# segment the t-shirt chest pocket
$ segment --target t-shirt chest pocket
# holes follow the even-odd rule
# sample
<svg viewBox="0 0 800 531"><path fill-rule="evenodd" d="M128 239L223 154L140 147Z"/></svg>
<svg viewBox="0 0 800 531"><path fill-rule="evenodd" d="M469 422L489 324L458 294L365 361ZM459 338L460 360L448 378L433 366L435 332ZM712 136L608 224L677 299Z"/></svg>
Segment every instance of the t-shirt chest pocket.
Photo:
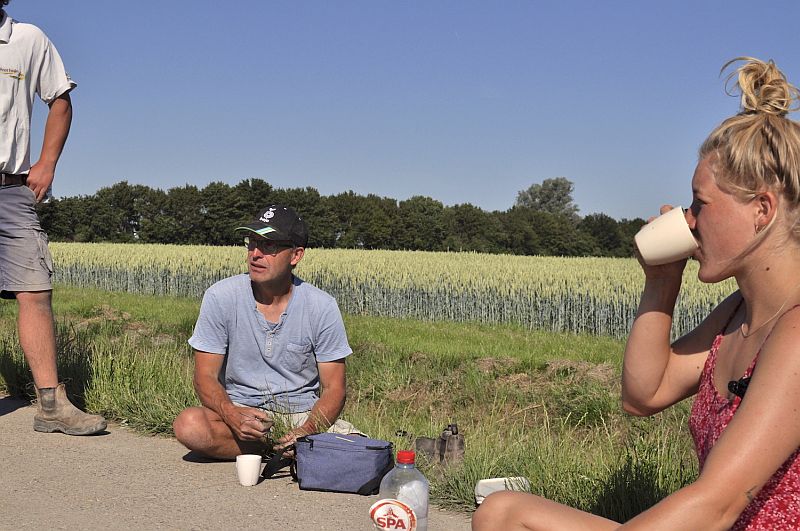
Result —
<svg viewBox="0 0 800 531"><path fill-rule="evenodd" d="M314 359L313 348L312 344L308 343L303 343L287 342L283 356L284 362L289 369L294 372L299 372L305 369L311 365Z"/></svg>

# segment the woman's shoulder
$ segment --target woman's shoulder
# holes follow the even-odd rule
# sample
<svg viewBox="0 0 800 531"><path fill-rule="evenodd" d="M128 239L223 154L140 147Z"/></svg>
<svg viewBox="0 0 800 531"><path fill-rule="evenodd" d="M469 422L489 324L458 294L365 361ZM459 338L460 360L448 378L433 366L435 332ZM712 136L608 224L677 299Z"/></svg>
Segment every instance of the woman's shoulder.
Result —
<svg viewBox="0 0 800 531"><path fill-rule="evenodd" d="M779 316L772 329L764 342L764 349L776 349L788 356L791 352L800 352L800 303L791 307Z"/></svg>
<svg viewBox="0 0 800 531"><path fill-rule="evenodd" d="M743 303L743 299L739 290L736 290L719 303L700 324L697 328L702 329L708 334L714 337L718 335L725 334L728 330L739 309Z"/></svg>

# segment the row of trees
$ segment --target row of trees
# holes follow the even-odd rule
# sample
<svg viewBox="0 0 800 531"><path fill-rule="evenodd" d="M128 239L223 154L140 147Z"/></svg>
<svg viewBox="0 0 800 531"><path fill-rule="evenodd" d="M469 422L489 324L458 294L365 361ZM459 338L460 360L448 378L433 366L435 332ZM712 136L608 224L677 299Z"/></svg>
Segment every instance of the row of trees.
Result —
<svg viewBox="0 0 800 531"><path fill-rule="evenodd" d="M216 181L201 189L190 185L163 190L121 182L90 195L56 199L39 206L42 225L53 241L108 242L134 242L223 245L238 244L241 238L232 229L251 220L255 213L269 203L288 204L302 214L310 226L310 247L471 251L533 255L598 256L632 256L632 237L645 221L640 219L617 221L604 214L592 214L581 218L571 198L572 183L564 178L547 180L519 193L515 206L506 211L488 212L470 204L447 206L429 197L417 196L402 201L370 194L363 197L351 191L324 197L314 188L278 189L259 179L244 180L234 186Z"/></svg>

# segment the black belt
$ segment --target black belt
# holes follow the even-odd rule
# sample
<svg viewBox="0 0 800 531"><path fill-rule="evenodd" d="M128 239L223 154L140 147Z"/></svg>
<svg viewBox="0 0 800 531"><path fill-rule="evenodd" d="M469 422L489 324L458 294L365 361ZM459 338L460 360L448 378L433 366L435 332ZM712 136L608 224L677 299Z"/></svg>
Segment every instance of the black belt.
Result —
<svg viewBox="0 0 800 531"><path fill-rule="evenodd" d="M0 186L9 186L22 185L26 184L27 174L16 174L0 173Z"/></svg>

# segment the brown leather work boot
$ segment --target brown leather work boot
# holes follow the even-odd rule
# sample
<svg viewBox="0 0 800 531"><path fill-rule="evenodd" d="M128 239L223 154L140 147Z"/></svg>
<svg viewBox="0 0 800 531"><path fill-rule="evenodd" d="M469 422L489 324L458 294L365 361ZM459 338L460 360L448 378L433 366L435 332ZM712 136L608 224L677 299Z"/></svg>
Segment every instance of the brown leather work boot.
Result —
<svg viewBox="0 0 800 531"><path fill-rule="evenodd" d="M459 431L457 424L453 423L447 426L439 437L435 439L426 437L418 437L415 441L415 447L417 454L423 455L432 463L437 463L447 465L453 465L463 461L465 453L465 443L463 435Z"/></svg>
<svg viewBox="0 0 800 531"><path fill-rule="evenodd" d="M419 437L414 440L415 450L418 455L423 455L432 463L440 463L439 440L427 437Z"/></svg>
<svg viewBox="0 0 800 531"><path fill-rule="evenodd" d="M443 464L455 464L463 461L465 453L465 443L463 435L459 433L457 424L453 423L448 426L442 433L438 441L439 445L440 459Z"/></svg>
<svg viewBox="0 0 800 531"><path fill-rule="evenodd" d="M80 410L71 403L66 395L64 384L63 383L54 388L48 388L36 389L38 411L35 416L33 426L35 431L49 433L58 431L70 435L91 435L105 430L107 423L105 419L99 415L88 414Z"/></svg>

